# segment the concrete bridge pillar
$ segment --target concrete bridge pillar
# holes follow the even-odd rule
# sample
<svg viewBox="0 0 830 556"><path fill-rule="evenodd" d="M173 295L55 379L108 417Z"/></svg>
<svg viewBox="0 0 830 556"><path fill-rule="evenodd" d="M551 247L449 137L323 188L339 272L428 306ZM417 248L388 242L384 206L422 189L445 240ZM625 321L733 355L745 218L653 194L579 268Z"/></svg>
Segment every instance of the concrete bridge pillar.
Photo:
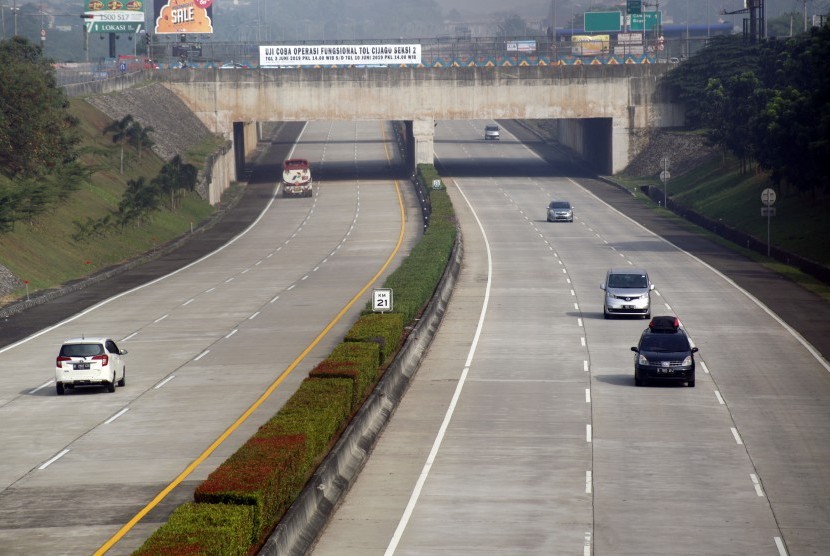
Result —
<svg viewBox="0 0 830 556"><path fill-rule="evenodd" d="M434 164L434 134L435 122L433 117L422 117L414 120L412 126L415 149L415 164Z"/></svg>

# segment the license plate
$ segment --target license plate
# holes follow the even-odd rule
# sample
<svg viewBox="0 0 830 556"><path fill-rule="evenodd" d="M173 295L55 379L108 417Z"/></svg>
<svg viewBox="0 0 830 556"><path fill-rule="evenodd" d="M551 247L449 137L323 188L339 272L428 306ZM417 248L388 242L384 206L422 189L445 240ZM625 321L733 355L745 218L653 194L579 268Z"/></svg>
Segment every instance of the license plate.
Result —
<svg viewBox="0 0 830 556"><path fill-rule="evenodd" d="M73 366L74 370L89 370L90 368L90 364L88 363L85 363L81 364L74 364Z"/></svg>
<svg viewBox="0 0 830 556"><path fill-rule="evenodd" d="M630 310L636 308L632 305L624 305L623 307L624 309L628 309Z"/></svg>
<svg viewBox="0 0 830 556"><path fill-rule="evenodd" d="M659 368L658 373L663 374L673 374L675 370L671 369L660 369Z"/></svg>

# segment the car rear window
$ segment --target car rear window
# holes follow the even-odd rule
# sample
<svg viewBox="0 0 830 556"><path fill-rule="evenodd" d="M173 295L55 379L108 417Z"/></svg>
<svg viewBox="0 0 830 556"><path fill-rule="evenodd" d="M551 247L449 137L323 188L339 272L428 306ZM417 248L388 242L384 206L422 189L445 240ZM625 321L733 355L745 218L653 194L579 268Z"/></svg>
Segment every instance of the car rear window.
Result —
<svg viewBox="0 0 830 556"><path fill-rule="evenodd" d="M567 202L551 202L550 204L550 208L555 209L570 209L570 204Z"/></svg>
<svg viewBox="0 0 830 556"><path fill-rule="evenodd" d="M60 355L68 357L86 357L104 354L103 346L100 344L85 343L83 344L66 344L62 346Z"/></svg>
<svg viewBox="0 0 830 556"><path fill-rule="evenodd" d="M486 131L499 131L499 127L497 126L486 126Z"/></svg>
<svg viewBox="0 0 830 556"><path fill-rule="evenodd" d="M645 275L635 274L611 274L608 279L608 286L614 288L648 288L648 280Z"/></svg>
<svg viewBox="0 0 830 556"><path fill-rule="evenodd" d="M690 351L690 345L685 335L680 333L651 333L642 337L641 347L641 351L661 352L685 352Z"/></svg>

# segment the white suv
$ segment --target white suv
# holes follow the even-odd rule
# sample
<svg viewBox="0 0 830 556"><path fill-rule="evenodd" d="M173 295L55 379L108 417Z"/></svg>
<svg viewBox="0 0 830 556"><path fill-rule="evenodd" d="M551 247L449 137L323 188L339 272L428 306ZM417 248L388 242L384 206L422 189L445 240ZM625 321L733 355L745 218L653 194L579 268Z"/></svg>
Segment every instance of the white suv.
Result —
<svg viewBox="0 0 830 556"><path fill-rule="evenodd" d="M55 377L57 395L64 395L66 388L71 389L77 386L100 385L106 386L108 392L115 392L116 385L125 387L126 381L126 373L125 364L122 356L127 354L127 350L119 349L113 340L109 338L73 338L65 341L62 345L56 361Z"/></svg>

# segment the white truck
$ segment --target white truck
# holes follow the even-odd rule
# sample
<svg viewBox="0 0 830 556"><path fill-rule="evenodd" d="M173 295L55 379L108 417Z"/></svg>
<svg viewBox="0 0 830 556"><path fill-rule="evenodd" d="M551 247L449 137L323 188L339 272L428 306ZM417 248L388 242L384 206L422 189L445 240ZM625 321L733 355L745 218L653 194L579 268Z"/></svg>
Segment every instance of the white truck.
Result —
<svg viewBox="0 0 830 556"><path fill-rule="evenodd" d="M297 158L284 160L282 180L283 192L283 197L312 197L312 180L310 166L306 159Z"/></svg>

